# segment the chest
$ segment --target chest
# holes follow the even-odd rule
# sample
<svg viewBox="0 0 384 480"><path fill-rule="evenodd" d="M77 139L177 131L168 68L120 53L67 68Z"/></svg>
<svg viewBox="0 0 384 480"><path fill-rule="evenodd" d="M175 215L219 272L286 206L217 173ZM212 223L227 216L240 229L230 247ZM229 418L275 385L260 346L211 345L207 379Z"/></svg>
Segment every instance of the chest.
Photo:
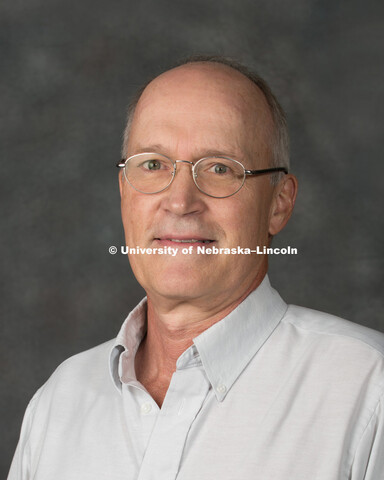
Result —
<svg viewBox="0 0 384 480"><path fill-rule="evenodd" d="M250 379L246 376L238 381L235 388L229 390L224 400L219 401L202 369L190 369L173 376L161 409L145 389L125 387L122 395L111 403L100 398L87 405L72 405L60 414L60 420L53 426L47 425L33 480L78 480L90 479L107 480L131 479L144 480L210 480L217 477L222 480L285 479L306 480L310 479L339 480L346 478L354 439L353 427L355 420L352 406L345 402L342 409L338 393L324 391L320 396L318 392L300 388L292 376L286 383L274 382L268 386L265 382L250 384Z"/></svg>

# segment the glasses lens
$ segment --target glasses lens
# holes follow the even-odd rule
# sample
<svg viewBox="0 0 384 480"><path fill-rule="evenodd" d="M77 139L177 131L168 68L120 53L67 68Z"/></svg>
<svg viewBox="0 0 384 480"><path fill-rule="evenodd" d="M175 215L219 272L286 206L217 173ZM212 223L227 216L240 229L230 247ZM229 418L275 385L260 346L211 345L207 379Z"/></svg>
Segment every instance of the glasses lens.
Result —
<svg viewBox="0 0 384 480"><path fill-rule="evenodd" d="M129 158L125 167L125 176L133 188L143 193L157 193L164 189L169 185L173 178L174 166L171 160L161 154L149 153L145 153L135 155Z"/></svg>
<svg viewBox="0 0 384 480"><path fill-rule="evenodd" d="M223 157L213 157L211 158L205 158L196 163L195 168L195 180L196 184L200 190L207 194L218 198L222 198L233 195L235 193L242 187L245 179L245 174L243 166L238 162L229 158Z"/></svg>

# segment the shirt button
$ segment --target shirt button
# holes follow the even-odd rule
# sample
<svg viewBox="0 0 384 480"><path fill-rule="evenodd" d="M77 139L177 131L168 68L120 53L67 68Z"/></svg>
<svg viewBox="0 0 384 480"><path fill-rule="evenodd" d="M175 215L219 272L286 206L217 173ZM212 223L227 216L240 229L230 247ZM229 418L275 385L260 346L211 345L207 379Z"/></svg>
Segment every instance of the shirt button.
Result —
<svg viewBox="0 0 384 480"><path fill-rule="evenodd" d="M149 413L151 411L152 407L151 403L148 402L141 405L141 413L145 415Z"/></svg>
<svg viewBox="0 0 384 480"><path fill-rule="evenodd" d="M225 385L221 384L219 384L216 389L218 393L223 394L225 393L227 389Z"/></svg>

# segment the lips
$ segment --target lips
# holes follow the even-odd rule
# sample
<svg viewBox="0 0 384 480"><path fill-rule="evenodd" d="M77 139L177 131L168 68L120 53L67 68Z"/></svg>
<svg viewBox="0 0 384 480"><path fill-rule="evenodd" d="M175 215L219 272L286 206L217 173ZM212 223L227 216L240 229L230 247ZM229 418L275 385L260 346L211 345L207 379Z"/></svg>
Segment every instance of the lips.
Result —
<svg viewBox="0 0 384 480"><path fill-rule="evenodd" d="M211 240L210 240L192 239L178 239L171 238L165 240L169 240L173 242L180 243L210 243L213 241Z"/></svg>
<svg viewBox="0 0 384 480"><path fill-rule="evenodd" d="M184 245L182 246L199 245L197 244L206 245L214 242L215 240L208 238L194 235L186 236L175 235L169 234L171 235L163 235L160 237L155 237L153 241L159 242L163 245L167 246Z"/></svg>

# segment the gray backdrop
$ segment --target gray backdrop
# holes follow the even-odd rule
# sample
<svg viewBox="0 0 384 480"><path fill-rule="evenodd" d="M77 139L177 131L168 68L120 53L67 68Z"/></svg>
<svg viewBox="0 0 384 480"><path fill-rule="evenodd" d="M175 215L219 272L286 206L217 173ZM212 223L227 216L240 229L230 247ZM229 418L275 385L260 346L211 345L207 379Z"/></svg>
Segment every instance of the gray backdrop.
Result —
<svg viewBox="0 0 384 480"><path fill-rule="evenodd" d="M297 246L300 255L271 258L270 279L286 301L323 310L384 331L383 306L382 124L382 108L384 98L383 25L383 3L300 0L285 1L257 0L166 1L70 0L9 0L0 3L1 192L2 221L1 250L2 297L1 302L1 384L2 446L0 476L4 479L17 441L23 412L31 396L64 358L114 337L127 313L144 294L136 284L125 256L108 254L108 246L124 244L120 220L116 162L120 155L120 142L129 96L150 76L188 53L230 54L254 68L270 82L288 114L292 141L292 165L301 186L293 219L274 244Z"/></svg>

